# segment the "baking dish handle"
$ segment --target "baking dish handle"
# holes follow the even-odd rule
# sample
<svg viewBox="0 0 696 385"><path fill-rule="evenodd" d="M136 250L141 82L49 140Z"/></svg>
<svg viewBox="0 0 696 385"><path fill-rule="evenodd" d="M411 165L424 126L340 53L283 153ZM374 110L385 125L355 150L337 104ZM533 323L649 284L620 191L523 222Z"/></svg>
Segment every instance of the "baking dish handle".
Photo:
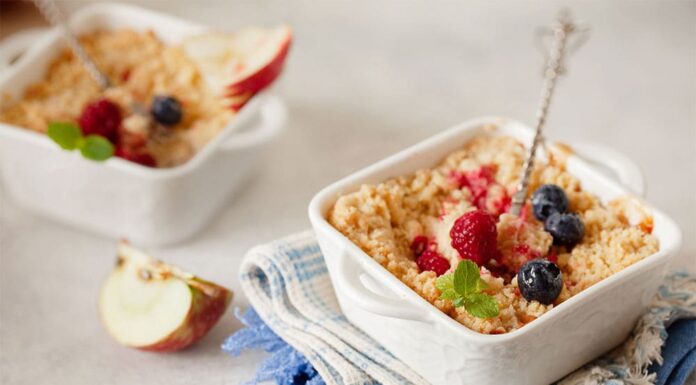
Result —
<svg viewBox="0 0 696 385"><path fill-rule="evenodd" d="M15 33L4 38L0 42L0 70L4 70L16 64L20 60L22 55L40 38L46 34L48 30L47 28L33 28L24 31Z"/></svg>
<svg viewBox="0 0 696 385"><path fill-rule="evenodd" d="M278 135L286 127L288 114L286 105L278 96L269 96L260 107L259 119L250 124L251 128L243 131L231 133L226 137L221 139L220 147L224 150L233 150L243 148L252 148L263 143L268 141Z"/></svg>
<svg viewBox="0 0 696 385"><path fill-rule="evenodd" d="M413 305L405 300L393 298L378 294L374 291L379 290L390 290L378 283L355 262L349 259L345 251L339 254L339 267L335 273L337 289L346 295L355 304L364 311L387 317L414 321L427 322L428 318L428 313L413 307Z"/></svg>
<svg viewBox="0 0 696 385"><path fill-rule="evenodd" d="M586 161L597 164L606 168L613 172L616 176L619 182L629 189L638 196L644 196L644 180L643 175L639 167L628 157L622 153L612 148L605 145L594 143L574 143L573 148L577 154Z"/></svg>

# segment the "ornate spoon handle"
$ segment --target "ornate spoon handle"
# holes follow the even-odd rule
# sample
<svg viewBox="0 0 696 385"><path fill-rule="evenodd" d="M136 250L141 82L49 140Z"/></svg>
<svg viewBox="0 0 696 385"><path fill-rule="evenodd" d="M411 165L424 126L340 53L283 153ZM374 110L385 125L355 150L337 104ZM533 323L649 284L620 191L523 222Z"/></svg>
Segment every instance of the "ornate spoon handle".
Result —
<svg viewBox="0 0 696 385"><path fill-rule="evenodd" d="M82 63L89 74L97 83L102 90L109 88L111 84L108 78L104 73L100 71L96 64L83 48L74 34L70 30L62 13L53 0L33 0L33 2L44 18L48 20L50 24L57 26L61 29L66 40L71 49Z"/></svg>
<svg viewBox="0 0 696 385"><path fill-rule="evenodd" d="M516 194L513 196L511 214L518 216L523 205L528 192L529 180L534 164L536 151L543 137L542 133L551 100L557 79L563 71L563 62L568 36L577 29L570 18L569 14L564 12L559 17L555 22L553 26L553 39L549 54L543 82L541 94L536 114L535 135L523 167L523 170Z"/></svg>

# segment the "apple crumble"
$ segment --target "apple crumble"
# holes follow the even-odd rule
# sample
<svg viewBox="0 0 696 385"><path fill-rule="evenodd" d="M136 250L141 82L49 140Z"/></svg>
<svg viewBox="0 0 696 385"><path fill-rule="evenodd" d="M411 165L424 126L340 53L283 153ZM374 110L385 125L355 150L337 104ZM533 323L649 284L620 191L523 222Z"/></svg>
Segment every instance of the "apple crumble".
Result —
<svg viewBox="0 0 696 385"><path fill-rule="evenodd" d="M530 192L537 196L527 200L519 218L507 213L526 155L525 147L512 137L482 135L471 140L432 169L421 169L410 175L394 178L376 185L362 185L358 191L340 197L327 216L332 225L403 282L436 307L472 330L488 334L506 333L522 327L577 293L658 251L658 241L651 233L651 218L646 214L639 223L630 223L625 206L618 201L604 204L594 195L583 190L579 180L566 171L563 160L553 156L546 162L538 161L531 177ZM496 300L499 312L493 317L477 317L442 296L437 277L455 270L459 262L466 259L475 262L486 285L484 292ZM536 282L518 278L531 269L537 269L534 278L541 272L557 276L547 282ZM493 237L489 245L477 238Z"/></svg>
<svg viewBox="0 0 696 385"><path fill-rule="evenodd" d="M112 140L116 147L116 155L149 166L172 167L183 163L224 128L235 114L226 101L210 89L193 60L178 46L164 44L153 32L139 32L128 30L90 32L79 39L85 49L113 85L103 92L70 50L65 49L50 63L42 80L28 87L20 100L4 102L0 121L45 134L50 122L79 122L83 124L101 120L120 120L115 128L98 127L90 132L100 134ZM134 102L152 109L154 115L159 110L166 127L151 128L147 116L149 111L133 111ZM158 109L151 101L162 95L168 96ZM91 102L91 115L84 117ZM103 104L105 99L110 105Z"/></svg>

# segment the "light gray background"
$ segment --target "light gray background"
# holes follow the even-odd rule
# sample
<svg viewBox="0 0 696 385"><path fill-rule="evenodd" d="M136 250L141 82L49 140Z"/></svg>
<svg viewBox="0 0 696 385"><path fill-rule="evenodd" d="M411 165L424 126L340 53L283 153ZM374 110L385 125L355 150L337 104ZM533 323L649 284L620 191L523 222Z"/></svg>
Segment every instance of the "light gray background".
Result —
<svg viewBox="0 0 696 385"><path fill-rule="evenodd" d="M236 200L196 238L181 245L151 250L155 255L238 291L233 306L247 306L235 274L244 252L251 246L309 227L305 208L313 194L328 183L465 119L494 113L531 122L539 90L542 60L532 41L532 30L549 22L561 3L553 1L404 2L338 1L251 1L151 1L143 5L223 29L288 22L295 28L295 41L281 91L290 107L291 119L288 131L272 146L257 174ZM564 141L596 141L625 152L641 166L648 183L647 199L676 219L686 236L677 265L695 267L696 241L696 1L583 1L570 3L577 16L592 24L592 39L570 59L570 74L560 82L548 124L548 137ZM115 242L48 221L15 207L3 194L1 202L0 331L0 382L4 384L235 384L249 378L262 353L230 358L219 351L221 340L240 326L230 312L201 343L181 353L161 355L134 351L119 347L106 335L97 318L96 301L99 284L112 267ZM75 9L85 3L61 2L66 9Z"/></svg>

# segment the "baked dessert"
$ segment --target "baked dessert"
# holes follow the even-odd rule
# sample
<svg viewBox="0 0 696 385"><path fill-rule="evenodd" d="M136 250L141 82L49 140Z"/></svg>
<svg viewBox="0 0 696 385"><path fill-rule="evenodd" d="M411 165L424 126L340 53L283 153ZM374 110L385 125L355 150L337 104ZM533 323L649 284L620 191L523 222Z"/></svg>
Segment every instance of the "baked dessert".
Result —
<svg viewBox="0 0 696 385"><path fill-rule="evenodd" d="M582 188L580 181L566 170L564 156L559 152L551 153L546 161L537 161L531 177L530 195L519 218L508 213L526 154L524 146L514 138L494 135L481 135L469 141L463 148L448 155L439 165L374 185L362 185L358 191L340 196L328 214L328 221L337 229L390 272L432 304L470 329L487 334L506 333L520 328L584 289L656 252L659 247L657 239L651 235L653 218L629 197L606 203ZM452 288L458 273L464 274L471 265L478 274L465 295Z"/></svg>
<svg viewBox="0 0 696 385"><path fill-rule="evenodd" d="M174 167L186 162L233 120L239 109L255 94L272 83L281 71L291 39L291 30L285 26L271 30L247 29L235 34L209 33L193 36L175 45L167 44L151 31L117 30L92 32L79 37L82 46L110 81L111 87L101 90L76 56L66 47L48 66L43 79L29 86L18 100L4 100L0 115L0 122L42 133L48 132L51 123L74 124L83 136L99 136L112 143L114 155L149 167ZM59 143L63 148L70 149L74 144Z"/></svg>

